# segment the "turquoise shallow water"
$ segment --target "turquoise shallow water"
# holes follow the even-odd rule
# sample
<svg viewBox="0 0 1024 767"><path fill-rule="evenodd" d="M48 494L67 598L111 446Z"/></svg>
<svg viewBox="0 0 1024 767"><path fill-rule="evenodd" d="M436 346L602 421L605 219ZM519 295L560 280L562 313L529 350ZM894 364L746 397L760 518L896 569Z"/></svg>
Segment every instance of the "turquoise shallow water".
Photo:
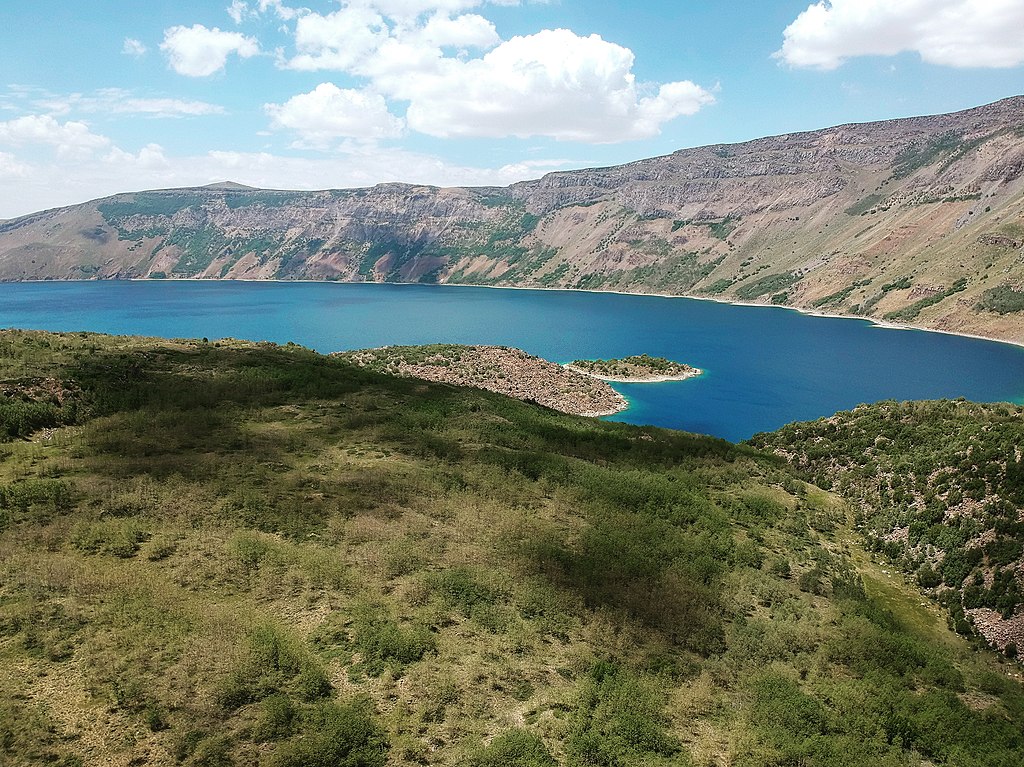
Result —
<svg viewBox="0 0 1024 767"><path fill-rule="evenodd" d="M697 300L578 292L485 289L472 287L369 284L139 281L0 284L0 327L149 335L165 337L228 337L298 343L324 352L382 345L442 342L510 345L561 363L578 358L605 358L647 353L689 363L707 371L703 377L682 382L617 385L633 405L614 419L677 428L738 440L792 421L818 418L860 403L885 399L966 398L981 401L1020 401L1024 393L1024 347L941 334L880 328L865 321L813 317L778 308L733 306Z"/></svg>

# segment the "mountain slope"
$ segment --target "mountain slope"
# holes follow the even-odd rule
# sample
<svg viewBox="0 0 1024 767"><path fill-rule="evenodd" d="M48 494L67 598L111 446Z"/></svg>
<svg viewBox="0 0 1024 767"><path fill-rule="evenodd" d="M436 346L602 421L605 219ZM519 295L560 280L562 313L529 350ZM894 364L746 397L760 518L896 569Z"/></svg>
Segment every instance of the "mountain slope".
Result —
<svg viewBox="0 0 1024 767"><path fill-rule="evenodd" d="M571 417L485 392L379 375L292 345L156 340L2 331L0 335L0 756L5 765L417 765L627 767L682 765L1017 765L1024 755L1024 693L1007 660L967 648L908 587L870 564L847 525L847 508L837 498L797 479L778 459L716 439Z"/></svg>
<svg viewBox="0 0 1024 767"><path fill-rule="evenodd" d="M688 150L613 168L557 173L506 188L449 189L393 184L358 190L310 192L252 190L235 185L135 193L33 215L0 224L0 280L171 277L374 280L603 289L712 296L728 300L764 302L1024 341L1024 96L959 113L855 125Z"/></svg>
<svg viewBox="0 0 1024 767"><path fill-rule="evenodd" d="M810 480L838 491L857 505L862 526L872 549L882 552L950 610L951 625L963 634L980 633L988 642L1015 656L1024 646L1024 488L1024 408L1006 404L981 404L959 401L866 404L815 422L791 424L774 433L756 435L750 442L785 457Z"/></svg>

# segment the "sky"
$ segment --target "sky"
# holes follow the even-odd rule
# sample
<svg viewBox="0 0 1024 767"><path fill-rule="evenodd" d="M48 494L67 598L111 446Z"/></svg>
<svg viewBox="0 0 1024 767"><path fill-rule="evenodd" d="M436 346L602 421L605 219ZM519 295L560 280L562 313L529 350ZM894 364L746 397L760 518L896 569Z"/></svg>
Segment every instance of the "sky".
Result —
<svg viewBox="0 0 1024 767"><path fill-rule="evenodd" d="M504 185L558 170L612 165L701 145L734 142L839 124L954 111L1024 93L1024 0L614 0L0 0L0 220L125 191L199 185L228 180L264 188L300 189L349 188L393 181L439 185Z"/></svg>

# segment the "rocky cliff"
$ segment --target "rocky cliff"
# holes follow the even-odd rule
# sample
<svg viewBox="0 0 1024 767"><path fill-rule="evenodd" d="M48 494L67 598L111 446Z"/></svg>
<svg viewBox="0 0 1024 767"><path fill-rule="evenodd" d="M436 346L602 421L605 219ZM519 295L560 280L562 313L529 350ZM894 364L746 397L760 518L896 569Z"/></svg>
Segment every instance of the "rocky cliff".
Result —
<svg viewBox="0 0 1024 767"><path fill-rule="evenodd" d="M1024 342L1024 96L958 113L855 125L688 150L612 168L556 173L506 188L445 189L388 183L367 189L308 192L257 190L230 184L126 194L0 223L0 279L167 278L305 279L458 283L674 293L792 306Z"/></svg>

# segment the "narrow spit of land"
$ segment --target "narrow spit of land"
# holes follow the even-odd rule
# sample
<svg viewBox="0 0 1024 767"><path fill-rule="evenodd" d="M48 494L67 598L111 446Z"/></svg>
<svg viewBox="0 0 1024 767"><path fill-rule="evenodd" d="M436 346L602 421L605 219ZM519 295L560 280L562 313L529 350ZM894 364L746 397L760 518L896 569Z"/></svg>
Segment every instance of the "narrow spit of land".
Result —
<svg viewBox="0 0 1024 767"><path fill-rule="evenodd" d="M601 380L628 383L640 383L684 380L701 375L703 371L690 365L676 362L663 358L644 354L620 359L577 360L565 366L569 369Z"/></svg>
<svg viewBox="0 0 1024 767"><path fill-rule="evenodd" d="M526 401L531 401L565 413L595 417L610 415L627 409L628 401L607 383L586 372L551 362L511 347L434 344L421 346L394 346L337 353L336 357L360 366L384 373L462 386L472 386Z"/></svg>

